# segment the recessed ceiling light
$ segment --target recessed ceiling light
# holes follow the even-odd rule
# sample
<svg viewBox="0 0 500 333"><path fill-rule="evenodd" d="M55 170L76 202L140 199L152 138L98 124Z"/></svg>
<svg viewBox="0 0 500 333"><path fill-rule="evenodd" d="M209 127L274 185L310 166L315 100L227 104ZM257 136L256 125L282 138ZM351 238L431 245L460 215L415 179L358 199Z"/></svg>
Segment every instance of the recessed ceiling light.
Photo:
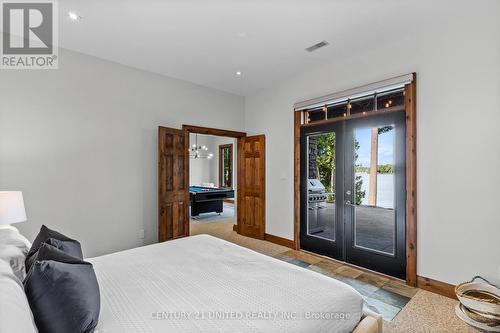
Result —
<svg viewBox="0 0 500 333"><path fill-rule="evenodd" d="M330 44L326 41L322 41L320 42L315 44L305 49L305 50L309 52L313 52L319 49L328 45Z"/></svg>
<svg viewBox="0 0 500 333"><path fill-rule="evenodd" d="M235 73L237 77L241 77L242 76L242 72L240 71L238 71Z"/></svg>
<svg viewBox="0 0 500 333"><path fill-rule="evenodd" d="M81 18L82 17L77 14L73 12L68 12L68 15L71 20L78 21L81 19Z"/></svg>

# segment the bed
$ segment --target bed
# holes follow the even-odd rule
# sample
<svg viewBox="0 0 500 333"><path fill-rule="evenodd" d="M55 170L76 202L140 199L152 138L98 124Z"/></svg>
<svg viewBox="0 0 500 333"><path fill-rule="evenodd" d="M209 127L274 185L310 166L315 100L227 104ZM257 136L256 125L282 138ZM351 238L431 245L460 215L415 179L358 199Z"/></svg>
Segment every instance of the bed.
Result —
<svg viewBox="0 0 500 333"><path fill-rule="evenodd" d="M348 285L320 274L264 255L208 235L198 235L88 259L94 266L101 292L101 311L96 333L129 332L139 333L180 332L340 332L371 333L382 332L382 320L380 316L363 308L363 300L360 294Z"/></svg>

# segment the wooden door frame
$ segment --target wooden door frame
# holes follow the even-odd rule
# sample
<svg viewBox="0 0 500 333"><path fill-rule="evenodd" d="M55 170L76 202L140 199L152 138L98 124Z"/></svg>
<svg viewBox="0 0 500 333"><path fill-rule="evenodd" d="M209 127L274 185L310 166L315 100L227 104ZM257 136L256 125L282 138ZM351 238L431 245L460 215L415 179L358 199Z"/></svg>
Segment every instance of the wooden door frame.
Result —
<svg viewBox="0 0 500 333"><path fill-rule="evenodd" d="M185 131L187 139L186 142L186 153L187 155L190 148L189 137L190 132L191 133L209 135L228 137L231 137L237 139L237 146L239 145L241 138L245 137L247 136L246 132L242 132L236 131L205 127L200 126L183 124L182 126L182 130ZM189 175L190 161L188 155L188 163L185 164L185 172L189 181ZM237 223L233 226L233 230L237 231L239 227L240 222L237 215L236 216ZM187 228L188 232L188 236L190 233L190 224L189 222ZM238 207L235 208L238 209Z"/></svg>
<svg viewBox="0 0 500 333"><path fill-rule="evenodd" d="M213 128L204 127L192 125L189 125L183 124L181 129L190 133L194 133L201 134L219 136L230 137L238 139L246 136L248 135L244 132L243 132L228 130Z"/></svg>
<svg viewBox="0 0 500 333"><path fill-rule="evenodd" d="M234 182L233 175L234 167L233 163L234 159L234 147L233 143L228 143L230 144L224 144L218 145L218 156L219 164L218 162L219 180L219 187L221 187L223 176L221 172L222 170L223 162L223 158L221 158L221 151L226 148L230 148L231 168L231 176L230 174L231 180L231 188L233 188Z"/></svg>
<svg viewBox="0 0 500 333"><path fill-rule="evenodd" d="M416 134L417 130L416 125L416 73L413 73L413 81L404 87L405 99L405 109L398 112L405 112L406 116L406 219L405 223L406 229L406 284L412 286L417 286L417 193ZM300 239L299 235L300 229L300 142L300 129L304 121L304 112L294 111L294 249L300 250ZM373 115L368 113L366 117ZM380 111L375 114L384 113Z"/></svg>

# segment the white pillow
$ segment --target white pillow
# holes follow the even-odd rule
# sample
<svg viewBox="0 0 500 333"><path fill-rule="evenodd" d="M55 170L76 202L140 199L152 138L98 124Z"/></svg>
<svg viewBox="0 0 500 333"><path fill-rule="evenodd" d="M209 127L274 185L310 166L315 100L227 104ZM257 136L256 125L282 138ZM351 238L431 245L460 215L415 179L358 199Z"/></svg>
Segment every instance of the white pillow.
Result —
<svg viewBox="0 0 500 333"><path fill-rule="evenodd" d="M0 227L0 260L4 260L10 264L15 275L22 281L26 275L24 262L27 254L32 244L22 235L19 232L15 227L9 226Z"/></svg>
<svg viewBox="0 0 500 333"><path fill-rule="evenodd" d="M30 307L21 282L13 273L12 269L8 263L0 259L0 332L5 333L16 333L20 332L27 333L38 333Z"/></svg>

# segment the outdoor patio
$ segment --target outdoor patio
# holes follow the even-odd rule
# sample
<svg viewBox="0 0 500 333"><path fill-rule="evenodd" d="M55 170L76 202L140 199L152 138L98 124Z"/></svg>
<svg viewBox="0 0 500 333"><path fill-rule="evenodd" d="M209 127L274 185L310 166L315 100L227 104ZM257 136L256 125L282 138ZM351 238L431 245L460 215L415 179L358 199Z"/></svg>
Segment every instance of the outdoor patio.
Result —
<svg viewBox="0 0 500 333"><path fill-rule="evenodd" d="M395 224L394 209L360 205L355 207L355 229L356 245L372 249L389 253L393 253L394 249L394 228ZM326 203L326 207L309 209L309 225L310 235L331 239L334 239L335 207L334 203Z"/></svg>

